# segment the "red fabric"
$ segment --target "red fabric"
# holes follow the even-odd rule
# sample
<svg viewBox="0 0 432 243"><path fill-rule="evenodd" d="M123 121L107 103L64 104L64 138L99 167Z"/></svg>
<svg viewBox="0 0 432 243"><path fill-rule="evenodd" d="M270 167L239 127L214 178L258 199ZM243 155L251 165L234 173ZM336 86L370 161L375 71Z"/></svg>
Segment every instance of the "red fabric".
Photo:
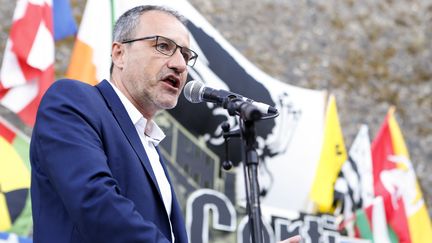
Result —
<svg viewBox="0 0 432 243"><path fill-rule="evenodd" d="M23 121L25 123L28 125L33 126L35 122L37 110L42 97L51 84L54 79L54 65L52 65L46 70L45 70L37 81L39 86L39 88L37 96L22 110L18 113L18 115Z"/></svg>
<svg viewBox="0 0 432 243"><path fill-rule="evenodd" d="M10 40L12 44L11 50L16 56L21 70L27 82L38 82L38 95L28 105L18 112L18 116L29 126L33 126L35 121L36 112L41 99L41 98L49 86L54 80L54 63L45 70L41 70L30 66L27 62L28 57L32 49L40 25L44 24L53 36L53 29L52 10L51 6L45 3L43 6L28 3L26 7L25 14L19 19L13 22L10 33ZM6 94L8 90L5 90L0 84L0 99ZM54 37L52 43L45 43L48 45L54 45ZM12 86L9 90L14 88ZM27 97L23 97L24 100Z"/></svg>
<svg viewBox="0 0 432 243"><path fill-rule="evenodd" d="M373 204L369 206L365 208L364 207L365 214L368 220L370 225L371 230L372 232L374 228L373 225L373 219L372 221L373 214L374 204Z"/></svg>
<svg viewBox="0 0 432 243"><path fill-rule="evenodd" d="M14 52L19 60L26 60L30 52L36 35L40 24L42 20L42 14L43 8L39 6L28 3L26 11L23 17L13 22L10 33L10 37L12 44L12 52Z"/></svg>
<svg viewBox="0 0 432 243"><path fill-rule="evenodd" d="M386 216L387 221L395 232L399 239L399 243L411 243L409 229L402 198L392 198L392 196L385 188L380 178L380 174L384 171L396 168L396 165L388 160L388 156L394 155L394 151L391 137L391 133L388 121L390 116L388 114L384 123L383 123L377 136L372 144L373 174L375 196L382 196L383 198ZM393 206L392 200L397 200L397 207Z"/></svg>
<svg viewBox="0 0 432 243"><path fill-rule="evenodd" d="M9 37L12 42L12 51L16 54L17 58L22 60L26 60L31 50L34 41L41 23L44 22L51 34L53 34L52 9L49 5L45 4L42 6L29 3L27 6L25 13L21 18L13 22L11 28Z"/></svg>
<svg viewBox="0 0 432 243"><path fill-rule="evenodd" d="M2 99L8 91L9 89L4 88L0 80L0 99Z"/></svg>
<svg viewBox="0 0 432 243"><path fill-rule="evenodd" d="M0 121L0 137L2 137L8 141L10 144L15 139L16 135L13 131L8 128L2 123Z"/></svg>

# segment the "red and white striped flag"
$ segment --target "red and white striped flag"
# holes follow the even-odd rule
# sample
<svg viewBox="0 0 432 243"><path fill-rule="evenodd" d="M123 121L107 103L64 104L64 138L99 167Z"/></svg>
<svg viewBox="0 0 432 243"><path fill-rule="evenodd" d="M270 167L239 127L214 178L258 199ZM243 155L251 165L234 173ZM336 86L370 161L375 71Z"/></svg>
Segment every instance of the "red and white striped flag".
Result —
<svg viewBox="0 0 432 243"><path fill-rule="evenodd" d="M0 74L0 103L15 113L28 125L33 126L35 119L36 112L42 96L51 83L54 81L54 46L52 12L52 0L18 0L13 17L13 22L10 31L10 35L5 48L3 63Z"/></svg>

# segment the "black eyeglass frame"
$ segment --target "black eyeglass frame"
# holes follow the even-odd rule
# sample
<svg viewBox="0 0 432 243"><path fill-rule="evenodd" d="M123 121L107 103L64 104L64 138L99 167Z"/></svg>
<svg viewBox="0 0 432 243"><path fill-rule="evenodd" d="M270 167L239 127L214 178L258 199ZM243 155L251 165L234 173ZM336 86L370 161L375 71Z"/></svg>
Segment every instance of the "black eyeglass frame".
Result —
<svg viewBox="0 0 432 243"><path fill-rule="evenodd" d="M191 54L191 58L190 56L189 60L185 60L187 65L191 67L195 65L198 55L197 53L190 49L179 45L174 41L166 37L157 35L153 35L155 36L150 36L137 38L133 39L127 39L120 42L120 43L124 44L144 40L156 39L156 45L154 46L157 51L167 56L171 56L175 53L178 48L180 48L180 51L183 56L184 51L183 50L189 51ZM175 44L176 48L173 50L171 54L165 52L158 49L158 44L159 38L162 38Z"/></svg>

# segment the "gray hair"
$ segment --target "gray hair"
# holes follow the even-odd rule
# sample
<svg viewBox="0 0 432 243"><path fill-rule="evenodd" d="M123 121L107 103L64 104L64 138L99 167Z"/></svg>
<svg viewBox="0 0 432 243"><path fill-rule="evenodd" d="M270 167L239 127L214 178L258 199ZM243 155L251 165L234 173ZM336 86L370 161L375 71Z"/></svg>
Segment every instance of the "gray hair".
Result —
<svg viewBox="0 0 432 243"><path fill-rule="evenodd" d="M168 14L174 16L178 20L184 25L186 26L187 21L185 17L174 10L163 6L149 5L142 5L133 8L129 10L122 14L116 22L114 26L113 34L112 36L113 42L121 42L125 40L133 38L134 32L139 24L141 14L142 16L145 12L154 11L160 11ZM110 72L112 75L113 67L113 62L111 62Z"/></svg>

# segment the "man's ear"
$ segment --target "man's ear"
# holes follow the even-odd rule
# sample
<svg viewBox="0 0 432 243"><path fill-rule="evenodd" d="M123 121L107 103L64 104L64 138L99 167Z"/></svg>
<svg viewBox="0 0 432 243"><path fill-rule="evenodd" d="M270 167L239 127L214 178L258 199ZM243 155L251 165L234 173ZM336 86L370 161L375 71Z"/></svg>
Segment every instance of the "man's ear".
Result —
<svg viewBox="0 0 432 243"><path fill-rule="evenodd" d="M112 61L114 66L120 69L123 69L124 61L124 53L125 55L124 45L118 42L113 42L112 45L112 53L111 51Z"/></svg>

